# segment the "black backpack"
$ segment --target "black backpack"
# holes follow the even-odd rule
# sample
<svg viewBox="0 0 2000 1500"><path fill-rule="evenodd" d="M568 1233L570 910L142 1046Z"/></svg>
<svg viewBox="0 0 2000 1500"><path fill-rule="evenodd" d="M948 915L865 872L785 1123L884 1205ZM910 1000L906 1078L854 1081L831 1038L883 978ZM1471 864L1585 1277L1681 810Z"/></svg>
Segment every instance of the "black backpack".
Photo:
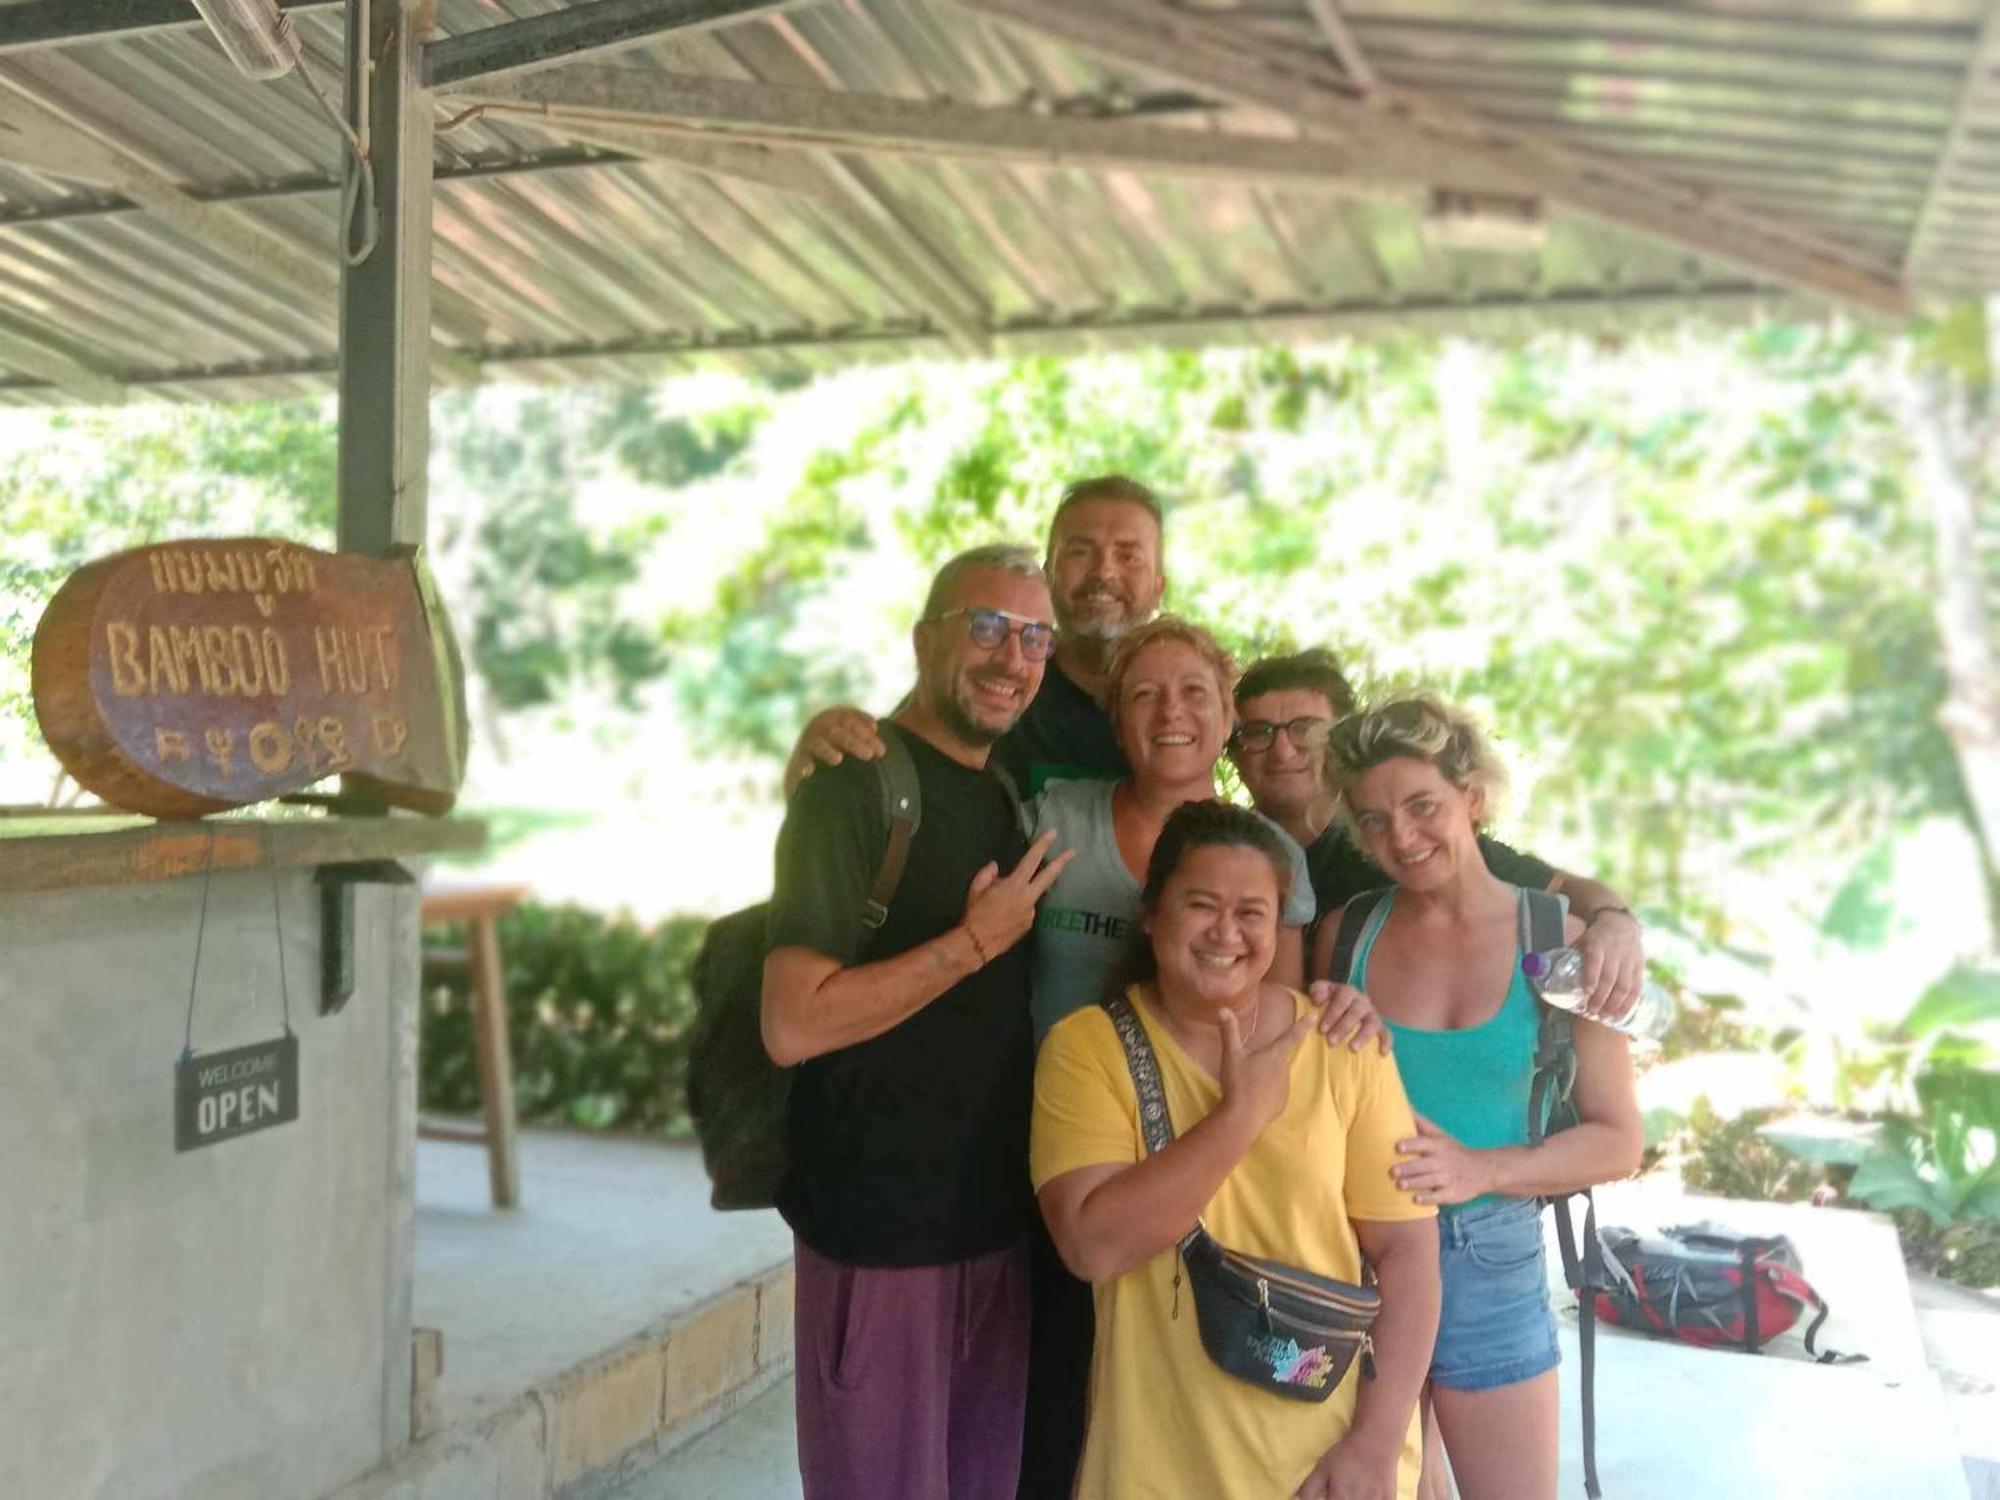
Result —
<svg viewBox="0 0 2000 1500"><path fill-rule="evenodd" d="M689 1047L686 1100L712 1184L711 1205L718 1210L771 1208L787 1171L786 1116L792 1072L771 1062L761 1035L761 985L768 940L768 901L717 919L708 929L689 973L697 1010ZM898 732L884 732L885 755L871 763L877 772L888 829L887 841L862 918L863 936L883 926L922 813L915 761Z"/></svg>
<svg viewBox="0 0 2000 1500"><path fill-rule="evenodd" d="M1586 1495L1592 1500L1602 1496L1595 1461L1594 1339L1598 1294L1615 1290L1617 1283L1606 1267L1604 1248L1597 1229L1594 1195L1586 1190L1543 1200L1553 1208L1566 1285L1578 1296L1582 1449ZM1531 1084L1528 1128L1531 1145L1578 1122L1573 1096L1576 1066L1573 1014L1546 1002L1531 978L1540 1017ZM1567 900L1552 892L1522 888L1520 945L1525 952L1545 952L1565 945ZM1360 935L1391 890L1384 888L1355 896L1342 911L1328 976L1347 983ZM1580 1254L1569 1200L1583 1198L1586 1217Z"/></svg>

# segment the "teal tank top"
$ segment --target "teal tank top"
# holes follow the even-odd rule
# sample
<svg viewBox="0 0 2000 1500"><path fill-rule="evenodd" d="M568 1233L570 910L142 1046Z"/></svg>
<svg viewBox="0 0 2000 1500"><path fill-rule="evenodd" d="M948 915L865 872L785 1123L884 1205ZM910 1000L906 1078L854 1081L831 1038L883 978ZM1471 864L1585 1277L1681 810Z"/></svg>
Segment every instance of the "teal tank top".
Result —
<svg viewBox="0 0 2000 1500"><path fill-rule="evenodd" d="M1509 989L1496 1015L1480 1025L1460 1030L1438 1030L1403 1026L1385 1020L1394 1039L1394 1054L1411 1107L1470 1149L1487 1149L1528 1145L1529 1097L1540 1020L1535 996L1517 962ZM1365 990L1368 960L1395 898L1393 889L1375 910L1357 942L1351 971L1353 985ZM1491 1194L1440 1210L1447 1215L1497 1199Z"/></svg>

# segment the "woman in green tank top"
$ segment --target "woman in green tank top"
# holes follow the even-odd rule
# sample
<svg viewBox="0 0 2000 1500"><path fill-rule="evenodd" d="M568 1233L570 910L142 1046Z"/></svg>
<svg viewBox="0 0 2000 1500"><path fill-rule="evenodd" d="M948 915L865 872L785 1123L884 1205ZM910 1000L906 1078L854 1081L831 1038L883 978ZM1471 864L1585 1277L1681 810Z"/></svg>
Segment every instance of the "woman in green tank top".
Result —
<svg viewBox="0 0 2000 1500"><path fill-rule="evenodd" d="M1550 1500L1556 1494L1559 1432L1556 1345L1540 1227L1539 1198L1627 1176L1638 1167L1644 1135L1624 1038L1593 1022L1576 1025L1578 1125L1529 1145L1528 1097L1540 1016L1520 967L1521 891L1489 874L1476 839L1504 779L1500 766L1470 717L1431 698L1393 701L1342 720L1329 739L1328 775L1351 833L1395 884L1357 942L1351 975L1395 1035L1395 1056L1419 1126L1392 1175L1420 1201L1439 1206L1443 1304L1427 1394L1463 1500ZM1325 921L1309 973L1326 976L1339 923ZM1573 942L1582 925L1571 917L1567 935Z"/></svg>

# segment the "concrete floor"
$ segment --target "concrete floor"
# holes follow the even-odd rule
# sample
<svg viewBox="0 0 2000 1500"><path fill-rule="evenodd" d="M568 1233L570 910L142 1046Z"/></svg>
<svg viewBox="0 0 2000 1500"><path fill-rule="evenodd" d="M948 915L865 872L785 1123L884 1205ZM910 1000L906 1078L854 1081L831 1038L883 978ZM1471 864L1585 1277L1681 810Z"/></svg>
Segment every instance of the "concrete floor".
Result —
<svg viewBox="0 0 2000 1500"><path fill-rule="evenodd" d="M607 1500L802 1500L794 1423L794 1385L789 1377L612 1494Z"/></svg>
<svg viewBox="0 0 2000 1500"><path fill-rule="evenodd" d="M1817 1500L1967 1500L1967 1470L1981 1484L1980 1444L2000 1444L2000 1430L1983 1425L1990 1407L1960 1405L1991 1400L2000 1377L2000 1308L1991 1300L1927 1285L1925 1317L1949 1316L1950 1347L1921 1336L1892 1232L1883 1219L1841 1211L1690 1199L1669 1188L1630 1184L1599 1194L1603 1221L1650 1227L1714 1216L1749 1231L1788 1232L1799 1245L1810 1275L1835 1310L1825 1331L1829 1346L1869 1353L1866 1365L1816 1366L1793 1337L1756 1357L1685 1347L1610 1330L1599 1343L1599 1464L1610 1500L1754 1500L1811 1495ZM615 1500L799 1500L789 1382L784 1382L620 1490ZM1577 1356L1574 1312L1561 1319L1564 1360L1562 1496L1582 1492L1574 1378ZM1933 1361L1954 1395L1948 1408Z"/></svg>
<svg viewBox="0 0 2000 1500"><path fill-rule="evenodd" d="M491 1208L484 1147L431 1140L418 1145L414 1321L444 1331L443 1420L448 1425L503 1402L731 1285L788 1259L791 1235L774 1212L721 1214L713 1212L697 1148L657 1140L535 1130L520 1135L521 1205L508 1211Z"/></svg>
<svg viewBox="0 0 2000 1500"><path fill-rule="evenodd" d="M1917 1320L1930 1361L1942 1387L1956 1430L1959 1448L1964 1457L1973 1500L2000 1500L2000 1292L1979 1293L1928 1277L1914 1277L1912 1286Z"/></svg>

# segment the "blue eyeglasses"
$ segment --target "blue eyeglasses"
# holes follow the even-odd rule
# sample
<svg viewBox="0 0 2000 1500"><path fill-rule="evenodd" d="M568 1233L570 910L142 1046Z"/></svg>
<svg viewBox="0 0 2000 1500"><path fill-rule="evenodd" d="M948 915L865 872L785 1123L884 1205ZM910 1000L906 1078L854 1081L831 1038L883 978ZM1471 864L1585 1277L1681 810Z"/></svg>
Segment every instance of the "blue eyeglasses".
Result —
<svg viewBox="0 0 2000 1500"><path fill-rule="evenodd" d="M1010 635L1018 634L1022 656L1028 661L1045 662L1053 656L1056 645L1056 633L1052 625L991 608L961 608L933 617L936 623L960 617L966 618L968 635L975 644L986 650L998 650Z"/></svg>

